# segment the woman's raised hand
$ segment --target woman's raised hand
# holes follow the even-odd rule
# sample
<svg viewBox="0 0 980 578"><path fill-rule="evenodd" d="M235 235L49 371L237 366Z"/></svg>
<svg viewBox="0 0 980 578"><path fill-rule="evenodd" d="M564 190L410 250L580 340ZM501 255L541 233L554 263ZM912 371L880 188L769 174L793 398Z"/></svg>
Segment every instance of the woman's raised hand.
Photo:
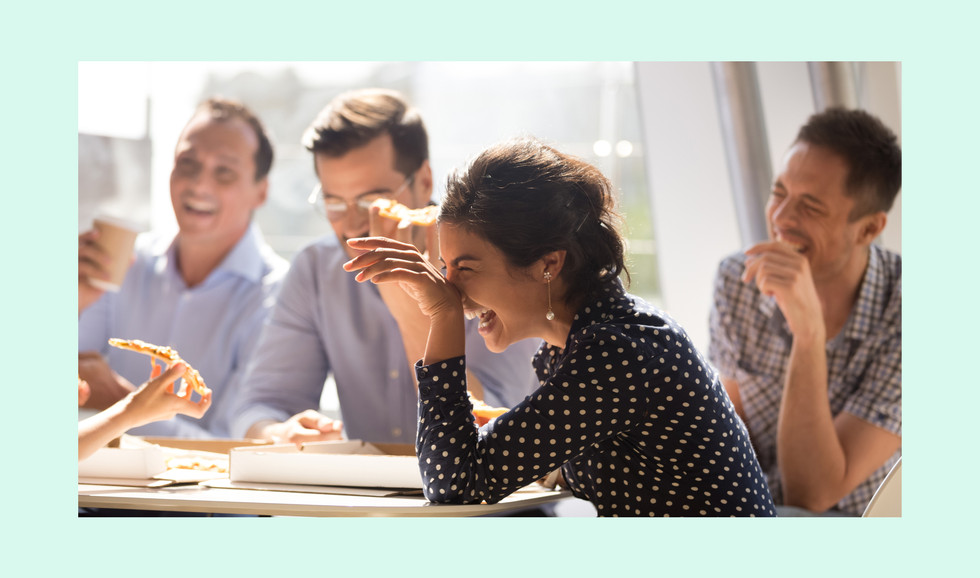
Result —
<svg viewBox="0 0 980 578"><path fill-rule="evenodd" d="M348 240L348 245L363 253L343 265L346 271L358 271L355 278L358 282L389 283L396 283L417 302L422 312L430 318L446 315L462 314L461 294L430 261L418 251L414 245L382 237L367 237Z"/></svg>

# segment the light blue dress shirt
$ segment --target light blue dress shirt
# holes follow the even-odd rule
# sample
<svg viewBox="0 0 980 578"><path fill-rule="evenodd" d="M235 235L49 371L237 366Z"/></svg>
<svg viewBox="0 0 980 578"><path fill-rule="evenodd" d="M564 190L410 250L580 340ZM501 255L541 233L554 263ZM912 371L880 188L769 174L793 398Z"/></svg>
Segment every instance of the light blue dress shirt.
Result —
<svg viewBox="0 0 980 578"><path fill-rule="evenodd" d="M167 421L153 423L131 430L131 434L196 438L229 437L233 397L237 394L244 369L256 345L261 326L272 305L289 265L265 243L254 222L247 232L215 270L199 285L188 289L176 267L176 245L173 239L142 235L137 239L136 257L119 292L105 294L79 317L79 351L100 351L115 371L137 386L148 379L151 367L150 356L107 346L108 338L136 339L175 348L183 359L200 372L207 386L213 391L212 406L200 420L181 415Z"/></svg>
<svg viewBox="0 0 980 578"><path fill-rule="evenodd" d="M414 443L417 427L417 387L396 322L373 284L359 284L341 267L349 258L331 233L304 248L293 261L276 304L265 325L256 354L249 367L232 430L234 437L243 437L251 426L265 418L281 422L304 410L319 408L325 379L333 372L346 438L389 443ZM484 386L484 400L491 405L512 407L539 386L530 361L542 342L533 338L513 344L502 354L490 353L477 331L478 319L466 322L466 353L469 368Z"/></svg>

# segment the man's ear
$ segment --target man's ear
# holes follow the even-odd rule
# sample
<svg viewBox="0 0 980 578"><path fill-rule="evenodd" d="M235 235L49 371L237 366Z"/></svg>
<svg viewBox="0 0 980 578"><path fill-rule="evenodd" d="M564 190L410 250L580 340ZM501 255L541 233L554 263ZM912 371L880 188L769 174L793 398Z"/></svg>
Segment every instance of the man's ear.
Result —
<svg viewBox="0 0 980 578"><path fill-rule="evenodd" d="M256 209L263 205L266 202L269 182L268 181L268 176L263 177L259 183L257 183L258 191L257 203L254 208Z"/></svg>
<svg viewBox="0 0 980 578"><path fill-rule="evenodd" d="M431 199L433 190L433 179L431 167L429 160L425 159L416 174L416 179L420 187L419 191L424 195L422 202L423 205L427 203Z"/></svg>
<svg viewBox="0 0 980 578"><path fill-rule="evenodd" d="M879 211L862 217L862 222L860 226L858 242L861 244L869 245L879 236L886 226L887 220L886 212Z"/></svg>

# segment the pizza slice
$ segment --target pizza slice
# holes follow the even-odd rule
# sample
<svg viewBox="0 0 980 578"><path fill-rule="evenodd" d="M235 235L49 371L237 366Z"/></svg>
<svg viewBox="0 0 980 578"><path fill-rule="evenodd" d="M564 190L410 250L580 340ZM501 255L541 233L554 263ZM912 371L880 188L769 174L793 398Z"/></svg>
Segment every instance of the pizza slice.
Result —
<svg viewBox="0 0 980 578"><path fill-rule="evenodd" d="M509 411L509 408L503 407L492 407L470 395L469 397L472 407L472 413L478 426L484 425L493 419Z"/></svg>
<svg viewBox="0 0 980 578"><path fill-rule="evenodd" d="M375 201L372 206L379 207L379 216L397 221L401 224L406 223L424 227L433 225L436 221L440 210L438 205L429 205L416 209L412 209L392 199L381 198Z"/></svg>
<svg viewBox="0 0 980 578"><path fill-rule="evenodd" d="M203 396L211 393L211 390L207 388L199 372L180 357L176 350L170 347L154 345L140 340L127 340L115 338L111 338L107 341L111 346L147 355L152 358L151 365L151 377L156 377L160 373L156 364L157 360L162 361L168 368L179 361L187 367L182 377L184 381L195 391Z"/></svg>

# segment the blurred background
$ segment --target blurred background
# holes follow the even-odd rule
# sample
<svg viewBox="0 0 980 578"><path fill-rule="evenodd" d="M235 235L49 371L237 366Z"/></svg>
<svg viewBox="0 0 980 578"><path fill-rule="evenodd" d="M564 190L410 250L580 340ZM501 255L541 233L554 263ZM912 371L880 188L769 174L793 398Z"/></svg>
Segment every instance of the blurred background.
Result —
<svg viewBox="0 0 980 578"><path fill-rule="evenodd" d="M268 203L255 215L269 244L288 260L306 243L330 232L327 222L305 202L316 181L311 154L300 145L301 134L332 97L348 89L375 86L399 90L420 110L428 129L436 196L442 195L446 175L489 144L518 135L533 135L598 166L612 181L626 219L632 291L666 309L686 327L695 343L706 350L712 282L719 259L765 236L762 208L782 157L809 114L833 104L866 108L901 136L901 64L890 62L482 62L78 62L79 231L87 230L95 213L102 212L136 219L148 229L175 230L169 195L169 176L177 137L199 101L217 95L238 99L250 106L269 128L275 148ZM879 243L901 252L901 195Z"/></svg>

